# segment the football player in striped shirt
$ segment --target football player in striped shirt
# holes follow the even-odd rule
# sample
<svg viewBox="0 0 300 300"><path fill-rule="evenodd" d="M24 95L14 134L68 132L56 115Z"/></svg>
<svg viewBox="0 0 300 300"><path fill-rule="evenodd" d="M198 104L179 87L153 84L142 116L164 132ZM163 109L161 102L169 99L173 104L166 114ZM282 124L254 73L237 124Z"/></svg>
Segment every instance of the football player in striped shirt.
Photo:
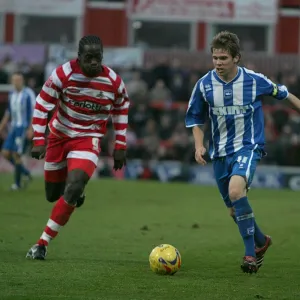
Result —
<svg viewBox="0 0 300 300"><path fill-rule="evenodd" d="M38 159L45 158L44 170L46 198L50 202L56 202L46 226L41 236L29 251L27 257L41 260L45 259L49 242L56 237L59 231L68 221L74 210L82 205L85 199L84 190L97 165L100 151L100 141L106 132L106 126L109 116L111 116L115 132L115 144L113 156L115 170L121 169L126 163L126 134L128 119L129 100L123 80L110 68L102 64L103 54L102 40L96 36L84 36L79 43L78 58L70 61L56 68L46 82L37 98L32 121L34 131L32 157ZM47 147L45 135L47 124L50 132L47 138ZM48 125L49 113L54 110L54 113Z"/></svg>
<svg viewBox="0 0 300 300"><path fill-rule="evenodd" d="M31 123L33 112L33 104L35 96L32 90L24 85L24 77L22 73L16 72L11 76L11 82L13 87L8 96L8 107L3 118L0 123L0 132L1 134L8 124L10 125L8 134L3 144L1 153L14 167L15 182L11 186L11 191L17 191L26 186L30 182L32 178L29 170L24 166L22 157L26 149L27 141L32 134ZM22 176L25 180L22 186L21 182Z"/></svg>
<svg viewBox="0 0 300 300"><path fill-rule="evenodd" d="M262 96L270 95L281 101L287 99L299 110L300 106L300 100L289 92L285 86L274 83L262 74L238 66L241 57L239 40L236 34L224 31L216 35L212 41L211 50L213 62L215 68L209 72L196 83L191 96L186 114L186 127L192 128L195 144L195 160L204 166L206 162L203 157L206 152L203 142L204 133L202 127L209 115L211 126L211 139L209 149L217 184L224 201L237 225L245 247L245 252L241 266L244 273L256 273L262 265L265 253L271 244L271 237L263 233L256 222L253 211L247 197L247 192L252 182L257 164L265 156L264 118L262 106Z"/></svg>

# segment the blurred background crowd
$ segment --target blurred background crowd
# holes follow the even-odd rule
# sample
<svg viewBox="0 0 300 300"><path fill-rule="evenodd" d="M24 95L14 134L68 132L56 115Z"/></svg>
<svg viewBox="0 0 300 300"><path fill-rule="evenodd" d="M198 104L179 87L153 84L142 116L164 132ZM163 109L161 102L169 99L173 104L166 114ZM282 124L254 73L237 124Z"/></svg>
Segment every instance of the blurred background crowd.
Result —
<svg viewBox="0 0 300 300"><path fill-rule="evenodd" d="M210 64L204 65L197 64L192 68L183 67L178 59L174 58L169 61L165 60L144 68L130 67L119 67L115 68L125 82L131 101L131 107L129 116L128 143L128 158L150 160L178 160L189 163L194 161L194 145L190 130L185 128L184 121L187 104L192 90L195 84L210 68ZM272 97L265 97L263 101L265 113L265 131L268 155L264 159L264 164L293 165L300 165L300 135L299 128L300 116L288 106L286 102L275 101ZM8 84L12 73L17 70L23 72L28 85L38 94L45 80L57 65L56 61L50 60L44 65L38 64L31 65L27 61L15 62L8 57L1 62L0 77L0 84ZM286 85L289 91L300 97L300 78L293 66L287 66L278 73L266 75L275 82L279 82ZM114 136L113 128L110 123L108 134L102 141L102 155L109 155L112 151ZM255 70L259 70L259 66L249 63L244 65ZM209 123L206 127L206 134L210 130Z"/></svg>

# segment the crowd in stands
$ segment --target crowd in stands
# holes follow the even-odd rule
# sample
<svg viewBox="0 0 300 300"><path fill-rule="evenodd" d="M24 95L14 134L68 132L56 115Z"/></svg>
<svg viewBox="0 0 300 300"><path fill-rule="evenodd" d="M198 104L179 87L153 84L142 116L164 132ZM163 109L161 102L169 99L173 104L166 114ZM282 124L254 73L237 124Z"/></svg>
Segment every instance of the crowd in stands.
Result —
<svg viewBox="0 0 300 300"><path fill-rule="evenodd" d="M153 66L148 65L141 69L120 68L115 70L120 74L126 85L131 101L131 107L129 117L129 125L127 138L128 144L128 158L133 159L178 160L188 163L194 162L194 147L191 130L185 128L184 119L188 101L192 90L197 80L205 74L211 66L202 66L197 64L191 69L182 68L180 62L175 59L170 62L163 61ZM268 154L263 160L263 164L294 165L300 165L300 116L290 108L287 102L280 102L268 96L263 100L265 113L265 132L267 143L266 149ZM28 85L38 93L49 71L54 65L49 63L45 66L31 66L25 62L16 64L7 57L0 65L0 84L8 83L11 73L20 69L25 75ZM287 85L289 91L300 97L300 80L297 70L287 66L278 74L266 74L271 80ZM112 152L114 136L113 130L110 123L108 133L102 142L102 155L107 155ZM248 65L250 69L259 70L256 66Z"/></svg>

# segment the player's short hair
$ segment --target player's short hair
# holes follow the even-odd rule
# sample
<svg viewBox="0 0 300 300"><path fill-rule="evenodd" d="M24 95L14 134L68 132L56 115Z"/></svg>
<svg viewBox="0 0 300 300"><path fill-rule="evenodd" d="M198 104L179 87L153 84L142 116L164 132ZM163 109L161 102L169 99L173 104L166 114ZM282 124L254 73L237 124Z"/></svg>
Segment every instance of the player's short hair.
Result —
<svg viewBox="0 0 300 300"><path fill-rule="evenodd" d="M80 41L79 42L79 47L78 52L81 53L83 52L85 44L86 45L95 45L93 44L100 45L102 50L103 46L103 44L101 38L95 35L87 35L83 37L82 37Z"/></svg>
<svg viewBox="0 0 300 300"><path fill-rule="evenodd" d="M213 49L222 49L228 52L232 57L236 57L237 56L241 57L240 48L240 41L237 35L231 32L227 31L220 31L213 39L211 45L211 52L213 52Z"/></svg>
<svg viewBox="0 0 300 300"><path fill-rule="evenodd" d="M13 76L15 75L20 76L24 78L24 74L20 71L16 70L18 71L15 71L10 75Z"/></svg>

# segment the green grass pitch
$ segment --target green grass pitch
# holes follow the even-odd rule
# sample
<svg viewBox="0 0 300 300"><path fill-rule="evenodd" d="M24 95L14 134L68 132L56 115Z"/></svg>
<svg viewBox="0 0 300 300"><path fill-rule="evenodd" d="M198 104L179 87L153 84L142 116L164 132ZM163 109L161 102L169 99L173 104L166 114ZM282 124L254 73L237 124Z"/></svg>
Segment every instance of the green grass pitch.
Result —
<svg viewBox="0 0 300 300"><path fill-rule="evenodd" d="M240 264L243 253L243 244L235 224L229 216L216 188L187 185L177 183L165 184L150 182L117 181L97 179L89 183L85 205L76 211L67 225L50 245L46 261L32 261L24 259L26 252L39 237L48 219L52 205L44 200L44 188L42 179L37 178L25 192L7 192L11 182L11 177L2 174L0 180L0 300L7 300L141 300L178 299L182 300L201 299L205 300L284 299L300 299L300 221L300 194L292 191L262 190L253 190L248 194L258 222L264 231L272 236L274 243L267 254L264 265L256 275L243 274L240 269ZM182 268L175 276L159 276L150 271L148 261L149 254L153 247L162 243L169 243L178 248L182 256Z"/></svg>

